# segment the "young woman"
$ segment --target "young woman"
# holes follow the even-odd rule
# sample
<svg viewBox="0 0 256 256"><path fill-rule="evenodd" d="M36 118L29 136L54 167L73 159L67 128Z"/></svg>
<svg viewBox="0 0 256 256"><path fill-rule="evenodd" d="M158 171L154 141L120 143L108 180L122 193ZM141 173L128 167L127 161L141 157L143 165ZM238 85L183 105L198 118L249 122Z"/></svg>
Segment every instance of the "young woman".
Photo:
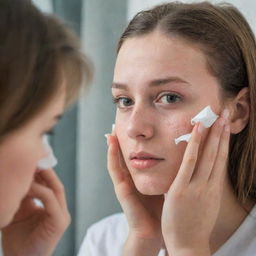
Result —
<svg viewBox="0 0 256 256"><path fill-rule="evenodd" d="M0 153L0 226L2 233L2 239L4 255L9 256L51 256L58 241L70 222L70 218L67 206L63 185L52 169L39 171L37 167L40 160L48 156L42 139L45 134L49 133L62 114L64 110L77 96L80 90L83 76L90 77L90 69L87 61L80 51L76 37L59 21L55 17L45 15L38 10L27 0L0 0L0 7ZM44 207L36 207L33 198L39 198L43 203Z"/></svg>
<svg viewBox="0 0 256 256"><path fill-rule="evenodd" d="M256 254L256 207L254 207L256 195L256 136L255 132L256 116L256 48L254 36L247 22L238 10L229 4L214 5L207 2L188 4L176 2L161 5L149 10L138 13L129 24L120 39L112 89L114 101L117 105L115 132L108 136L109 151L108 156L108 167L114 186L116 194L124 213L111 216L92 226L87 233L79 255L103 255L107 256L134 255L144 256L157 255L186 256L251 256ZM207 129L199 122L193 127L189 121L208 104L219 117L212 127ZM192 132L192 136L188 143L182 142L176 145L173 140L179 136Z"/></svg>

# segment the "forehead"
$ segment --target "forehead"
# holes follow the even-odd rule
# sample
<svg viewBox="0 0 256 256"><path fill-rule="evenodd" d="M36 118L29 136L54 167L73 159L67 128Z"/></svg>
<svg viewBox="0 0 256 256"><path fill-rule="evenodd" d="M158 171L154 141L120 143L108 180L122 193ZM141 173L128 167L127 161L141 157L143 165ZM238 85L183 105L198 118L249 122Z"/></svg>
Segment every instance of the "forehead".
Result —
<svg viewBox="0 0 256 256"><path fill-rule="evenodd" d="M146 35L127 39L122 46L118 54L114 74L114 80L124 79L125 80L129 79L134 76L134 72L136 72L136 77L144 75L153 79L157 76L170 76L174 75L193 79L193 76L198 76L198 73L209 75L206 59L204 53L197 47L179 38L166 36L159 32L154 32Z"/></svg>

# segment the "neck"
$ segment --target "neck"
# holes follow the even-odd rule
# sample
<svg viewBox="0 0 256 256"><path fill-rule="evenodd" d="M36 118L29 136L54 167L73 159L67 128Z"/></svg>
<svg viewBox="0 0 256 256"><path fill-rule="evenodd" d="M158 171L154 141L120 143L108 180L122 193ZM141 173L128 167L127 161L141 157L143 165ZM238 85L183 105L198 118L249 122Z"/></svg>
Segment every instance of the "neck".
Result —
<svg viewBox="0 0 256 256"><path fill-rule="evenodd" d="M243 204L239 202L231 185L227 178L225 182L220 210L210 241L210 246L212 253L216 252L234 233L238 228L247 216L250 211L254 205L254 203L252 200L248 200Z"/></svg>

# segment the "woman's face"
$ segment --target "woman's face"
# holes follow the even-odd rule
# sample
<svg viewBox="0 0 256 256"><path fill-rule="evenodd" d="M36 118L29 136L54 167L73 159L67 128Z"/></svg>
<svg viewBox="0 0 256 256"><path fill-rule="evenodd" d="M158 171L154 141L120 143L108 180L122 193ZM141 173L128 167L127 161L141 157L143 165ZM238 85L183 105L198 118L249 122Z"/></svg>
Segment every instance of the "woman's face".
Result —
<svg viewBox="0 0 256 256"><path fill-rule="evenodd" d="M51 130L62 113L64 108L65 94L62 93L48 104L46 108L42 110L39 114L29 121L22 127L12 132L2 139L0 146L0 227L7 225L11 220L18 209L22 200L30 188L37 166L38 161L47 156L46 155L45 148L42 142L42 136Z"/></svg>
<svg viewBox="0 0 256 256"><path fill-rule="evenodd" d="M154 32L147 35L127 39L122 46L118 55L115 68L112 91L117 106L116 119L116 132L125 161L137 188L142 194L154 195L166 193L173 181L179 169L186 146L185 142L176 145L173 139L193 131L190 122L191 118L209 104L215 113L221 114L220 89L217 79L208 72L205 55L197 48L181 39L168 37L158 32Z"/></svg>

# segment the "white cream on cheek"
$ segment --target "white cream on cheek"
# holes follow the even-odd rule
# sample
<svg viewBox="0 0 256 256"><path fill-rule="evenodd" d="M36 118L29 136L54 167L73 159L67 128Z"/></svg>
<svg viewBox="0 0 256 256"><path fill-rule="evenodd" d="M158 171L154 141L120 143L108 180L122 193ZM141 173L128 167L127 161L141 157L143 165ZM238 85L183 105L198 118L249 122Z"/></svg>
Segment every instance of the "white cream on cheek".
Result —
<svg viewBox="0 0 256 256"><path fill-rule="evenodd" d="M209 128L217 119L219 116L214 113L211 108L209 104L207 107L206 107L202 110L195 116L191 119L191 124L194 125L198 122L204 126L205 128ZM179 144L179 142L184 141L188 142L190 139L192 135L192 133L188 133L182 135L177 138L175 138L175 144Z"/></svg>

